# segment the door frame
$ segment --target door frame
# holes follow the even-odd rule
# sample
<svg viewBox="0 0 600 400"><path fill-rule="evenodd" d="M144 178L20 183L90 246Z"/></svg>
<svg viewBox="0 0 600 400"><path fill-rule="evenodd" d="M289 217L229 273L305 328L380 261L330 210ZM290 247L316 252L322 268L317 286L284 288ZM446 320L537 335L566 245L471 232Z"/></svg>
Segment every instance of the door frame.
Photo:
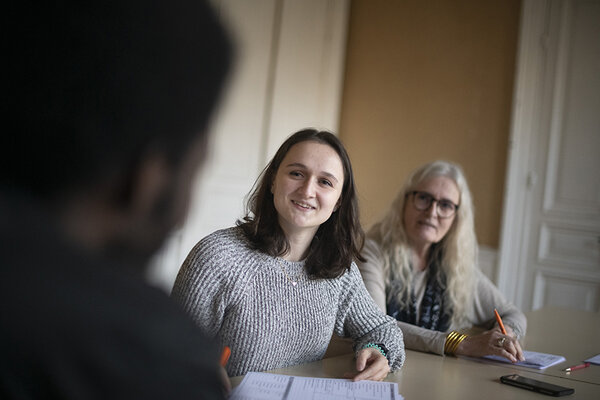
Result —
<svg viewBox="0 0 600 400"><path fill-rule="evenodd" d="M533 171L533 163L539 152L535 145L536 137L541 121L540 114L544 112L544 94L547 78L545 69L548 35L547 29L551 5L549 0L523 0L521 15L511 126L508 148L508 158L503 207L503 215L496 278L497 285L507 298L522 309L527 309L529 302L525 297L525 285L527 254L531 219L529 211L533 202L532 188L537 184L537 177Z"/></svg>
<svg viewBox="0 0 600 400"><path fill-rule="evenodd" d="M541 263L558 260L553 256L548 257L546 245L550 237L548 227L557 221L564 225L568 221L575 231L597 235L597 211L579 215L563 202L556 202L555 194L560 144L568 82L569 60L573 19L577 12L575 3L558 0L523 0L512 116L501 236L496 281L501 291L520 308L526 311L544 304L544 294L546 281L567 279L578 284L592 282L600 285L600 276L594 271L583 269L567 273L549 264L542 267ZM571 216L577 216L577 222L570 223ZM538 237L533 231L539 228Z"/></svg>

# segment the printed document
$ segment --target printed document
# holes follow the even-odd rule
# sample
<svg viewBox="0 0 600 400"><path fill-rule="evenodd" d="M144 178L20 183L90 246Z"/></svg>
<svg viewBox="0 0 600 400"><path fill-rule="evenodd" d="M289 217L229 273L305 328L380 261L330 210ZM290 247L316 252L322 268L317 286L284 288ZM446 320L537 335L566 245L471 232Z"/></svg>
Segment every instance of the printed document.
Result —
<svg viewBox="0 0 600 400"><path fill-rule="evenodd" d="M359 400L403 400L402 396L398 394L398 388L397 383L389 382L360 381L354 382L346 379L312 378L263 373L249 372L240 384L231 393L230 400L332 400L344 400L348 399Z"/></svg>

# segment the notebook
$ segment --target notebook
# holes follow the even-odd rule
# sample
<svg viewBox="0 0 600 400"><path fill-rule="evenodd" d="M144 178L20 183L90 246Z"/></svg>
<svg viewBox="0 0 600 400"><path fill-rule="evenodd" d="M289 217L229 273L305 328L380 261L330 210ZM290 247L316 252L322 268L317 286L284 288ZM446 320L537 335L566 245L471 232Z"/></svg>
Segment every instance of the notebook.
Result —
<svg viewBox="0 0 600 400"><path fill-rule="evenodd" d="M526 367L530 368L539 369L541 370L560 363L566 361L565 357L558 355L549 354L530 351L523 351L525 361L521 362L513 363L509 360L505 358L500 356L490 355L482 357L485 359Z"/></svg>
<svg viewBox="0 0 600 400"><path fill-rule="evenodd" d="M585 362L589 362L593 364L600 365L600 354L597 355L592 357L585 360L583 361Z"/></svg>

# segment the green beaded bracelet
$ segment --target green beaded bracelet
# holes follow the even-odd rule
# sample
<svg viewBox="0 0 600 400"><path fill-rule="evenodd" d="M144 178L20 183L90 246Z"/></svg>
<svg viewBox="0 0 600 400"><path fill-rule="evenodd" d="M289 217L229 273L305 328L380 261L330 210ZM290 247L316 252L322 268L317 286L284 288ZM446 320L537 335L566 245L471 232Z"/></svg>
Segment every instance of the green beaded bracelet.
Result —
<svg viewBox="0 0 600 400"><path fill-rule="evenodd" d="M382 349L382 347L377 344L371 343L369 343L365 345L364 344L363 349L368 348L373 348L379 351L383 356L387 358L386 352Z"/></svg>

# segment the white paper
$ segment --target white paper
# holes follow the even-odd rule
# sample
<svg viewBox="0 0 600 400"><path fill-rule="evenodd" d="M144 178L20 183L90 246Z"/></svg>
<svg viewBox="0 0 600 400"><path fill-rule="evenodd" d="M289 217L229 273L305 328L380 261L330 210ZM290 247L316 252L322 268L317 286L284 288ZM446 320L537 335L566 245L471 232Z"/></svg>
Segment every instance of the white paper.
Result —
<svg viewBox="0 0 600 400"><path fill-rule="evenodd" d="M538 369L544 369L562 362L566 361L565 357L558 355L549 354L530 351L522 351L525 358L525 362L517 362L511 364L515 365ZM506 363L510 363L511 361L503 357L493 355L489 355L482 358L501 362Z"/></svg>
<svg viewBox="0 0 600 400"><path fill-rule="evenodd" d="M353 382L346 379L312 378L253 372L249 372L244 378L241 384L233 390L229 400L304 400L308 399L317 400L344 400L348 399L373 400L403 400L402 396L398 394L398 383L366 381Z"/></svg>
<svg viewBox="0 0 600 400"><path fill-rule="evenodd" d="M600 354L597 355L592 357L585 360L583 361L585 362L589 362L593 364L600 365Z"/></svg>

